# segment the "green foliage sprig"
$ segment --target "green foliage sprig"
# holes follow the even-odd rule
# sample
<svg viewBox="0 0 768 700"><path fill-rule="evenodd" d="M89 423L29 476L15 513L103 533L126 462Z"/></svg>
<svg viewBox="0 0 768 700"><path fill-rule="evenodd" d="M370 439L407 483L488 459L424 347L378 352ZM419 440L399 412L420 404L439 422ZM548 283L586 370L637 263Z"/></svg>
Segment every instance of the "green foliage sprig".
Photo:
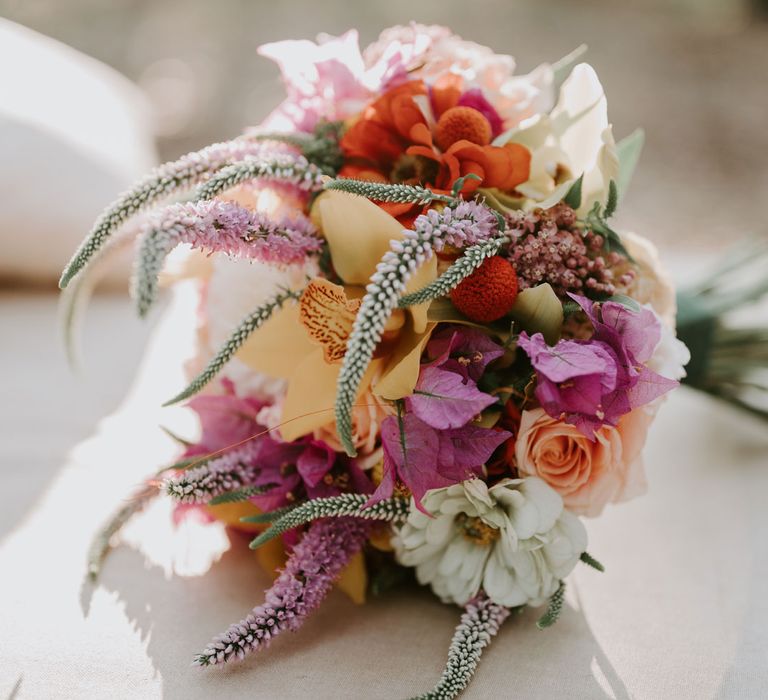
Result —
<svg viewBox="0 0 768 700"><path fill-rule="evenodd" d="M399 307L406 307L423 303L445 296L482 265L485 260L496 255L503 246L510 243L511 238L503 236L476 244L467 248L459 258L455 261L436 279L421 289L403 296L399 301Z"/></svg>
<svg viewBox="0 0 768 700"><path fill-rule="evenodd" d="M135 493L109 518L96 534L89 547L87 561L88 576L93 580L97 579L100 573L103 562L110 548L110 542L113 536L135 515L144 509L153 498L160 492L156 486L147 484Z"/></svg>
<svg viewBox="0 0 768 700"><path fill-rule="evenodd" d="M416 697L411 700L451 700L459 695L467 686L479 663L481 655L510 613L510 609L492 602L489 598L482 595L466 605L459 624L456 629L449 649L447 663L439 682L430 692Z"/></svg>
<svg viewBox="0 0 768 700"><path fill-rule="evenodd" d="M304 503L294 508L274 521L271 527L252 540L250 546L253 550L289 530L320 518L347 516L386 521L402 520L407 517L410 505L408 500L403 498L390 498L366 507L369 496L364 494L355 494L349 493L332 497L315 499ZM257 520L250 517L242 518L242 522L264 522L259 515Z"/></svg>
<svg viewBox="0 0 768 700"><path fill-rule="evenodd" d="M318 167L329 176L335 176L344 163L344 156L339 144L341 133L344 127L343 122L320 122L312 134L294 133L279 133L273 132L249 134L248 139L255 141L271 141L285 144L298 148L303 156L311 163Z"/></svg>
<svg viewBox="0 0 768 700"><path fill-rule="evenodd" d="M175 161L162 165L124 193L100 215L87 237L81 244L63 271L59 284L62 290L91 259L116 230L135 215L160 201L191 188L204 180L212 173L229 163L243 158L250 153L255 154L260 144L249 144L245 139L237 139L232 141L214 144L200 151L188 154Z"/></svg>
<svg viewBox="0 0 768 700"><path fill-rule="evenodd" d="M542 617L538 620L536 624L539 629L545 629L555 624L559 618L564 604L566 585L564 581L560 581L560 585L554 594L550 598L547 610Z"/></svg>
<svg viewBox="0 0 768 700"><path fill-rule="evenodd" d="M455 198L445 195L436 193L429 189L421 186L402 184L384 184L361 180L340 178L327 182L324 187L327 190L336 190L358 195L378 202L407 203L425 205L435 202L452 202Z"/></svg>
<svg viewBox="0 0 768 700"><path fill-rule="evenodd" d="M324 174L321 169L310 163L302 156L275 156L268 160L253 158L249 158L225 167L220 170L198 188L192 201L209 200L238 185L251 180L266 180L289 183L310 191L317 191L322 189Z"/></svg>
<svg viewBox="0 0 768 700"><path fill-rule="evenodd" d="M294 291L285 289L244 318L209 363L189 384L184 390L162 405L169 406L189 398L204 388L234 356L250 336L254 332L270 318L280 308L290 299L299 300L302 290Z"/></svg>
<svg viewBox="0 0 768 700"><path fill-rule="evenodd" d="M249 486L221 494L209 501L208 505L218 505L228 503L235 503L245 501L254 496L262 494L277 486L277 484L266 484L259 486Z"/></svg>

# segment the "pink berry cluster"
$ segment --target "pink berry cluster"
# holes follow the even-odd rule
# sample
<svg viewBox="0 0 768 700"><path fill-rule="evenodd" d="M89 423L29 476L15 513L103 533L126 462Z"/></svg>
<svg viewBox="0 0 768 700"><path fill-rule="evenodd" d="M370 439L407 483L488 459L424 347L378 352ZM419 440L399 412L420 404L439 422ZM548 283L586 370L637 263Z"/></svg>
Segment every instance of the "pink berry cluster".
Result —
<svg viewBox="0 0 768 700"><path fill-rule="evenodd" d="M623 272L618 278L614 273L614 268L620 267L626 271L626 258L615 252L603 254L604 238L590 230L576 227L576 212L563 202L549 209L530 212L516 212L508 217L508 231L513 240L506 253L518 276L519 288L523 290L544 283L549 283L558 296L565 296L568 291L595 296L609 296L615 294L618 287L627 287L633 278L633 271Z"/></svg>

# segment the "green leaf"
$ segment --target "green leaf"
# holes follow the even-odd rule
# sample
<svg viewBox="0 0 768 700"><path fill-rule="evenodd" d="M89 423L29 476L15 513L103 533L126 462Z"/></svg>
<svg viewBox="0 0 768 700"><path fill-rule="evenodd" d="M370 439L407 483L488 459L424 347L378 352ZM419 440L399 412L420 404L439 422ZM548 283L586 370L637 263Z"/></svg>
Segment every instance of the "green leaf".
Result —
<svg viewBox="0 0 768 700"><path fill-rule="evenodd" d="M634 263L634 259L624 245L618 233L607 224L600 212L601 208L599 202L595 202L593 207L588 214L586 218L586 223L589 228L596 233L600 234L604 239L604 250L609 253L616 252Z"/></svg>
<svg viewBox="0 0 768 700"><path fill-rule="evenodd" d="M639 312L641 308L640 304L635 300L625 295L621 294L615 294L604 301L612 301L613 302L618 303L632 310L632 311Z"/></svg>
<svg viewBox="0 0 768 700"><path fill-rule="evenodd" d="M589 554L587 552L583 552L580 556L580 560L584 563L598 571L602 572L606 571L603 565Z"/></svg>
<svg viewBox="0 0 768 700"><path fill-rule="evenodd" d="M645 139L645 135L643 129L637 129L631 134L620 141L617 145L617 152L619 160L619 172L617 185L618 197L621 198L626 194L643 147Z"/></svg>
<svg viewBox="0 0 768 700"><path fill-rule="evenodd" d="M567 193L563 198L563 202L575 210L581 206L582 198L583 173L571 186Z"/></svg>
<svg viewBox="0 0 768 700"><path fill-rule="evenodd" d="M544 283L520 292L510 313L513 320L518 323L519 327L531 334L541 332L549 345L553 345L559 340L563 322L563 306L549 283Z"/></svg>

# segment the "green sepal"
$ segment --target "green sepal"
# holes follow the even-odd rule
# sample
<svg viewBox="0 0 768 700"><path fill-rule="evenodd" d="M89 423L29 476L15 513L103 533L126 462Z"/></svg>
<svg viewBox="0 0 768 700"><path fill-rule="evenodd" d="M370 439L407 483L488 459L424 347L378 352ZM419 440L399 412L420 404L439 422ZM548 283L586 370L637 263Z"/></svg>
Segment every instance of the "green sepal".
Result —
<svg viewBox="0 0 768 700"><path fill-rule="evenodd" d="M582 188L584 175L582 174L572 185L564 197L563 202L575 210L580 208L582 200Z"/></svg>

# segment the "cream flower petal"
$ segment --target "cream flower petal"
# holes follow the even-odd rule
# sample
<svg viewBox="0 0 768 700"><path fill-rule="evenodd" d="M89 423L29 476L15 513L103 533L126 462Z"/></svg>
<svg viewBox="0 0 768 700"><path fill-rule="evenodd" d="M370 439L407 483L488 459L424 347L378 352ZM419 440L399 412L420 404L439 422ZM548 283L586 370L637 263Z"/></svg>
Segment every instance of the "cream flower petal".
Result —
<svg viewBox="0 0 768 700"><path fill-rule="evenodd" d="M603 143L603 132L608 128L607 101L601 84L594 69L585 62L576 66L561 87L559 99L550 116L561 147L568 157L571 170L576 177L585 172L589 171L595 166L599 150Z"/></svg>
<svg viewBox="0 0 768 700"><path fill-rule="evenodd" d="M503 605L542 604L556 589L559 581L573 569L586 547L586 532L578 518L563 510L561 498L539 478L504 479L489 489L482 480L474 480L446 488L428 491L422 503L441 523L428 519L415 520L411 518L397 530L392 542L398 561L407 566L417 565L417 577L420 583L430 585L435 593L446 602L462 604L478 591L481 584L494 602ZM487 525L498 523L499 537L479 536L466 526L466 516L476 518L478 507L484 511L480 517ZM419 530L426 535L420 538L413 530ZM431 527L434 539L425 533Z"/></svg>

